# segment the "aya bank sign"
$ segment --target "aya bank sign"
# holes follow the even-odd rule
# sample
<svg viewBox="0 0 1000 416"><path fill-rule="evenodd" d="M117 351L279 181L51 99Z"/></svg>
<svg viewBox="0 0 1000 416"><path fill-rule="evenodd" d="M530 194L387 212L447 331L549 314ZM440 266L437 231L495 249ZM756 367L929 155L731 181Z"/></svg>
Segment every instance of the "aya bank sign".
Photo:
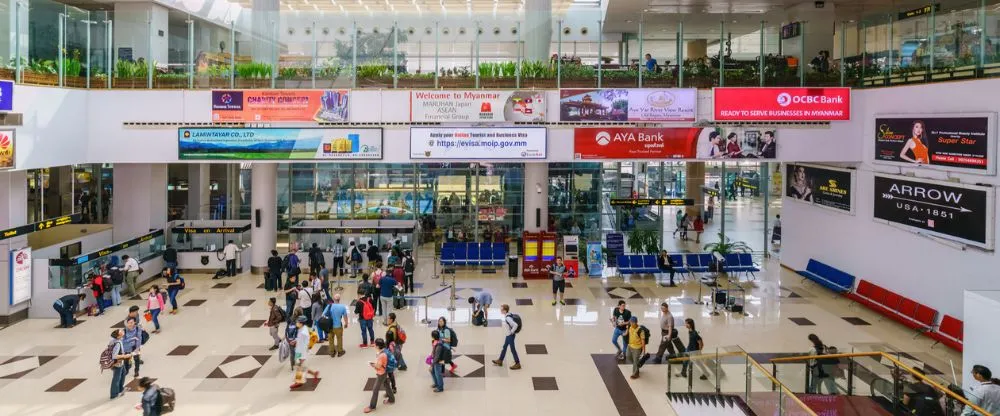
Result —
<svg viewBox="0 0 1000 416"><path fill-rule="evenodd" d="M714 120L719 121L843 121L850 120L850 88L785 88L781 87L771 88L720 88L714 88Z"/></svg>
<svg viewBox="0 0 1000 416"><path fill-rule="evenodd" d="M704 129L700 128L575 128L574 133L574 159L680 159L695 158L698 139Z"/></svg>

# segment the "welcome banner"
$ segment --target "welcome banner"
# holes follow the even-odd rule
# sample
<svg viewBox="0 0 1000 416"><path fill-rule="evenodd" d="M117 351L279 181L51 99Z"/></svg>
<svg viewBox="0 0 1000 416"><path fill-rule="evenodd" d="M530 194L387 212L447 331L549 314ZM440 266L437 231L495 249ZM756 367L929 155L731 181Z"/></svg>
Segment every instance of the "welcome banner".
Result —
<svg viewBox="0 0 1000 416"><path fill-rule="evenodd" d="M410 91L410 121L419 122L545 122L546 99L544 91L498 91L480 90L458 91L436 90Z"/></svg>

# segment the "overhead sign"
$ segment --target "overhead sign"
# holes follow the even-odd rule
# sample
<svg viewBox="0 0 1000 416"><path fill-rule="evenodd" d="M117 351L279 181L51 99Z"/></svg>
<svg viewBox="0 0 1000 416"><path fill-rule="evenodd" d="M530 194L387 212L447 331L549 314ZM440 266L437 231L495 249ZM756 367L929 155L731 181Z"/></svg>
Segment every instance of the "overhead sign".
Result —
<svg viewBox="0 0 1000 416"><path fill-rule="evenodd" d="M179 159L185 160L381 160L383 156L383 140L381 128L182 128L178 130L179 140Z"/></svg>
<svg viewBox="0 0 1000 416"><path fill-rule="evenodd" d="M395 228L373 227L327 227L323 228L319 227L291 227L289 231L292 233L303 234L368 234L401 234L413 232L413 227L406 228L400 227Z"/></svg>
<svg viewBox="0 0 1000 416"><path fill-rule="evenodd" d="M780 36L782 40L789 39L797 37L801 34L801 22L793 22L782 26L780 30Z"/></svg>
<svg viewBox="0 0 1000 416"><path fill-rule="evenodd" d="M875 161L879 163L898 164L906 166L923 166L946 170L959 170L982 174L994 174L996 164L993 159L996 145L995 132L995 123L996 115L992 113L980 113L978 114L946 115L927 115L915 114L894 116L877 116L875 120Z"/></svg>
<svg viewBox="0 0 1000 416"><path fill-rule="evenodd" d="M774 87L770 88L750 87L719 87L713 89L714 103L714 120L719 121L843 121L850 120L851 104L851 88L833 87L816 88L794 87Z"/></svg>
<svg viewBox="0 0 1000 416"><path fill-rule="evenodd" d="M4 230L0 230L0 240L4 240L18 236L22 236L33 232L68 224L77 223L82 220L82 214L75 214L67 216L63 216L22 226Z"/></svg>
<svg viewBox="0 0 1000 416"><path fill-rule="evenodd" d="M645 128L612 127L608 128L574 128L574 159L586 160L591 159L683 159L696 157L698 140L702 132L712 130L699 128Z"/></svg>
<svg viewBox="0 0 1000 416"><path fill-rule="evenodd" d="M876 174L874 178L874 218L920 232L991 250L994 245L994 189L987 187L897 176Z"/></svg>
<svg viewBox="0 0 1000 416"><path fill-rule="evenodd" d="M217 122L345 122L349 120L349 90L303 90L270 89L266 90L212 90L212 121Z"/></svg>
<svg viewBox="0 0 1000 416"><path fill-rule="evenodd" d="M26 247L19 249L10 251L9 261L10 267L9 276L10 289L9 304L12 305L18 304L31 299L32 291L32 251L30 247Z"/></svg>
<svg viewBox="0 0 1000 416"><path fill-rule="evenodd" d="M915 17L927 15L931 14L932 11L940 11L940 4L936 4L932 5L927 5L917 8L911 10L903 11L898 13L898 20L903 20Z"/></svg>
<svg viewBox="0 0 1000 416"><path fill-rule="evenodd" d="M15 131L12 129L0 129L0 170L13 169L16 163L15 155Z"/></svg>
<svg viewBox="0 0 1000 416"><path fill-rule="evenodd" d="M468 160L487 159L491 160L510 159L545 159L547 146L547 129L543 127L410 127L410 158L414 160L429 159L464 159Z"/></svg>
<svg viewBox="0 0 1000 416"><path fill-rule="evenodd" d="M597 122L618 121L637 121L678 122L695 121L697 112L697 89L667 88L663 89L560 89L560 121L593 121Z"/></svg>
<svg viewBox="0 0 1000 416"><path fill-rule="evenodd" d="M540 122L545 121L546 107L545 91L503 91L469 90L463 91L427 90L427 91L410 91L410 122Z"/></svg>
<svg viewBox="0 0 1000 416"><path fill-rule="evenodd" d="M154 239L163 236L164 231L161 228L145 235L89 253L80 255L69 259L50 259L49 262L51 265L66 266L86 263L88 261L95 260L125 249Z"/></svg>
<svg viewBox="0 0 1000 416"><path fill-rule="evenodd" d="M249 224L239 227L202 227L198 228L194 227L183 227L171 228L171 232L177 234L227 234L242 233L250 230L251 226Z"/></svg>
<svg viewBox="0 0 1000 416"><path fill-rule="evenodd" d="M850 170L799 164L786 164L786 174L787 178L785 196L790 200L803 202L848 213L854 213L853 194L854 172Z"/></svg>
<svg viewBox="0 0 1000 416"><path fill-rule="evenodd" d="M7 80L0 80L0 111L8 112L13 111L14 87L14 82Z"/></svg>
<svg viewBox="0 0 1000 416"><path fill-rule="evenodd" d="M609 200L612 207L634 207L657 206L694 206L694 199L688 199L670 198L660 199L638 198L637 199L625 198L613 198Z"/></svg>

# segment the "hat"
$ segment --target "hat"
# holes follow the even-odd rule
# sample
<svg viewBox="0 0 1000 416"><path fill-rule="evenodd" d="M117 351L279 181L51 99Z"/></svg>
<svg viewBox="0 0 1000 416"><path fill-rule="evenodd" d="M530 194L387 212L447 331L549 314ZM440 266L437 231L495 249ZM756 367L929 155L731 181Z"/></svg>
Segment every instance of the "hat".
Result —
<svg viewBox="0 0 1000 416"><path fill-rule="evenodd" d="M297 322L305 324L308 320L305 316L300 316L297 318Z"/></svg>
<svg viewBox="0 0 1000 416"><path fill-rule="evenodd" d="M637 317L633 316L630 318L630 322L632 322L637 323L638 321Z"/></svg>

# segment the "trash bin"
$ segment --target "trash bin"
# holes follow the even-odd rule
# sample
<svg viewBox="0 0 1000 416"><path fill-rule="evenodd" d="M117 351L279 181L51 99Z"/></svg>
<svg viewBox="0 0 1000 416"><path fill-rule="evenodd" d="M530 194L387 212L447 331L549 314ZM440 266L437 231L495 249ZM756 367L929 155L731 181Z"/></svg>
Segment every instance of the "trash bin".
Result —
<svg viewBox="0 0 1000 416"><path fill-rule="evenodd" d="M508 277L515 279L519 276L519 262L517 256L508 256Z"/></svg>

